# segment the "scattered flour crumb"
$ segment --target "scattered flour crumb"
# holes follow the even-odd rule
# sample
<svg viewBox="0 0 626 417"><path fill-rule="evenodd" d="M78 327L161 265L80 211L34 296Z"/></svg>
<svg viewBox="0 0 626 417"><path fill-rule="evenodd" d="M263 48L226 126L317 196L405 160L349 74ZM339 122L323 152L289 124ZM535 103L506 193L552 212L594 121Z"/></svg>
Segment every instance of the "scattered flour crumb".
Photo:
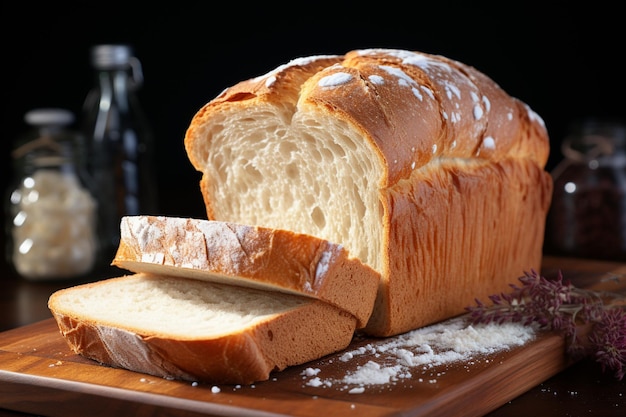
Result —
<svg viewBox="0 0 626 417"><path fill-rule="evenodd" d="M301 373L306 377L313 376L317 375L321 370L322 369L316 368L309 368L311 367L307 368Z"/></svg>
<svg viewBox="0 0 626 417"><path fill-rule="evenodd" d="M323 383L319 377L317 377L310 379L306 384L306 385L315 387L319 387L323 385L328 385L328 383Z"/></svg>
<svg viewBox="0 0 626 417"><path fill-rule="evenodd" d="M306 368L301 374L307 386L316 387L330 387L334 385L347 390L352 394L360 394L365 392L366 387L395 384L402 380L409 379L417 373L432 370L436 373L428 378L417 377L417 381L435 384L438 378L446 373L440 370L435 371L435 367L463 361L467 364L476 364L475 356L491 354L525 344L535 337L535 328L516 323L473 325L467 323L462 316L450 320L362 346L343 353L339 358L340 362L348 363L353 362L354 366L340 378L325 378L320 368ZM490 358L485 358L484 362L489 362Z"/></svg>

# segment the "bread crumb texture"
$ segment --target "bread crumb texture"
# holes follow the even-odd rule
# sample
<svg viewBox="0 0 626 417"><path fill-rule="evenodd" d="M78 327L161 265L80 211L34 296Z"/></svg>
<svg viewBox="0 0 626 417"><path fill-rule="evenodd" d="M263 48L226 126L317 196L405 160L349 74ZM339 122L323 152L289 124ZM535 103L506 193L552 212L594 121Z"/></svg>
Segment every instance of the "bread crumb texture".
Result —
<svg viewBox="0 0 626 417"><path fill-rule="evenodd" d="M55 304L57 313L70 315L84 321L95 321L101 326L123 327L128 330L139 329L138 333L143 334L150 333L165 334L182 339L187 339L231 333L246 328L256 322L267 320L272 316L307 303L305 299L289 295L213 283L190 279L144 275L135 279L111 279L92 285L76 287L68 291L61 291L56 297Z"/></svg>

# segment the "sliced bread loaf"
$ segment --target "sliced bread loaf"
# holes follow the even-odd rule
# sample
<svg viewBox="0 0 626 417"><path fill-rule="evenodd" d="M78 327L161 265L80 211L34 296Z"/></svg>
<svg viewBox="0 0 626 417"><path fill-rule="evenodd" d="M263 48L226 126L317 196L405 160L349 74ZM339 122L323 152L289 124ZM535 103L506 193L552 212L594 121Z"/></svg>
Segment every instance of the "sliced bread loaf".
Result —
<svg viewBox="0 0 626 417"><path fill-rule="evenodd" d="M127 216L121 220L121 241L113 262L116 266L134 272L145 272L240 285L307 296L329 303L355 316L359 327L365 327L372 312L379 283L380 274L356 258L351 258L344 247L312 236L281 230L249 226L225 222L161 216Z"/></svg>
<svg viewBox="0 0 626 417"><path fill-rule="evenodd" d="M182 278L135 274L59 290L50 297L48 305L64 337L73 351L104 364L162 377L221 383L250 383L269 379L270 372L315 359L347 347L351 341L357 322L354 316L327 303L308 297Z"/></svg>
<svg viewBox="0 0 626 417"><path fill-rule="evenodd" d="M200 183L208 218L306 233L344 245L355 256L381 273L381 283L374 311L365 330L376 337L397 334L460 314L474 299L507 290L525 270L540 269L545 220L551 197L552 180L545 168L549 152L548 134L542 119L523 102L507 94L493 80L472 67L441 56L404 50L366 49L335 56L315 56L296 59L261 76L237 83L203 106L192 119L184 141L190 162L203 175Z"/></svg>

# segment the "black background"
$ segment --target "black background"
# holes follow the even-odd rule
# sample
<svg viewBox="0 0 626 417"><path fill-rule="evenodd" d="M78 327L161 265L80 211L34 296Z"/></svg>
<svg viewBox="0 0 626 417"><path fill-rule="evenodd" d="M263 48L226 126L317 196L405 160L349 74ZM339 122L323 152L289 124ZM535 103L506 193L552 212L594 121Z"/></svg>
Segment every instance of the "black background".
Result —
<svg viewBox="0 0 626 417"><path fill-rule="evenodd" d="M617 2L590 2L573 7L570 2L488 2L418 2L261 2L255 3L198 1L152 2L74 2L3 2L1 7L3 110L1 147L3 188L9 179L11 142L24 130L23 114L35 107L66 107L80 116L82 102L93 81L88 55L89 46L101 43L131 43L143 65L145 84L139 96L155 132L161 207L165 215L204 216L198 184L199 174L193 170L183 149L183 136L195 111L229 85L266 72L296 57L320 54L341 54L352 49L374 47L401 48L439 54L470 64L488 75L509 93L530 105L545 121L553 144L548 170L561 159L559 145L571 123L587 117L626 118L626 85L623 61L626 50L626 21Z"/></svg>

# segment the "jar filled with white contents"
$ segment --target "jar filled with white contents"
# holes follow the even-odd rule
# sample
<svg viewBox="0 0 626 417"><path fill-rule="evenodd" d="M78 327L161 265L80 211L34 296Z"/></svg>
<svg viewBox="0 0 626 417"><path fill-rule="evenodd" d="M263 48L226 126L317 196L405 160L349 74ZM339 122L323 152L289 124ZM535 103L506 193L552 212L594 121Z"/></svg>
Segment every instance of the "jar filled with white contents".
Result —
<svg viewBox="0 0 626 417"><path fill-rule="evenodd" d="M97 251L96 226L96 203L83 167L81 139L70 127L74 120L74 114L64 109L35 109L25 114L25 120L31 129L16 142L12 155L13 161L13 182L9 189L6 203L7 233L7 257L10 264L21 277L34 281L65 279L79 277L91 271L95 264Z"/></svg>

